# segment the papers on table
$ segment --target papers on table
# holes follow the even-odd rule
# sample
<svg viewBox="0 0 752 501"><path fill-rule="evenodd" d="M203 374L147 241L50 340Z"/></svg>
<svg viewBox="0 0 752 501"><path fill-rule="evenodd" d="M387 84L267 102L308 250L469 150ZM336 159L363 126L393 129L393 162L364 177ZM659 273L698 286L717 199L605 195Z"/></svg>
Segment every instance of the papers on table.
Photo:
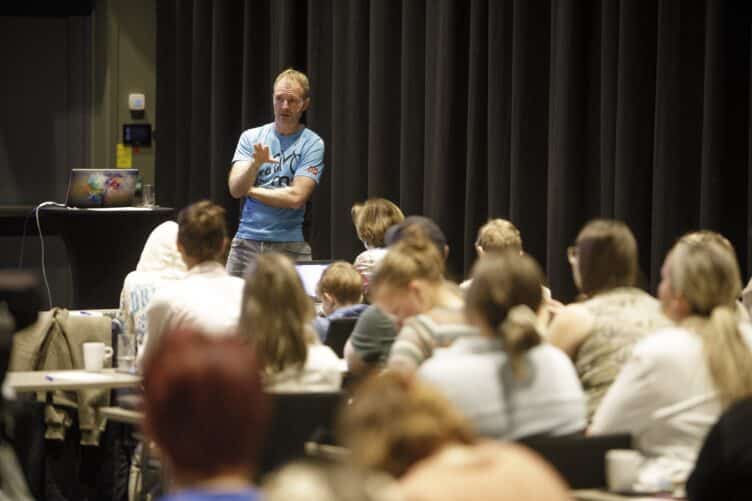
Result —
<svg viewBox="0 0 752 501"><path fill-rule="evenodd" d="M45 378L49 381L70 381L83 382L100 383L112 380L112 375L102 374L96 372L80 371L65 371L56 373L54 375L46 374Z"/></svg>

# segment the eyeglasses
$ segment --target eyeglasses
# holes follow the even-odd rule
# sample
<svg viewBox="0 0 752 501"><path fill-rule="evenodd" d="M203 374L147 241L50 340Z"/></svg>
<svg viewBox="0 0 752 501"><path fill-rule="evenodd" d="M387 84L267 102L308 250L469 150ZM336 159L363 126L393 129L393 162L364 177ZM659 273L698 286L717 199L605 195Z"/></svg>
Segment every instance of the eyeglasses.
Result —
<svg viewBox="0 0 752 501"><path fill-rule="evenodd" d="M578 251L577 246L572 245L574 246L569 246L567 249L567 257L569 262L572 263L576 262L578 257Z"/></svg>

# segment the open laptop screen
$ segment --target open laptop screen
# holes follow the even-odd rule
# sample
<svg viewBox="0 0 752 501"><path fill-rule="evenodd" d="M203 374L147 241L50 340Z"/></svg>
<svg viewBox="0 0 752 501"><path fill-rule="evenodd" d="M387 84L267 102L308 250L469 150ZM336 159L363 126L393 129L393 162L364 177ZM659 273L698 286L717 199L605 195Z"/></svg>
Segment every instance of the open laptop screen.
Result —
<svg viewBox="0 0 752 501"><path fill-rule="evenodd" d="M309 296L316 299L316 287L324 271L333 261L327 260L318 260L314 261L306 261L296 262L296 269L302 281L307 294Z"/></svg>
<svg viewBox="0 0 752 501"><path fill-rule="evenodd" d="M90 208L101 207L121 207L133 205L134 196L139 173L138 169L71 169L66 204L70 207Z"/></svg>

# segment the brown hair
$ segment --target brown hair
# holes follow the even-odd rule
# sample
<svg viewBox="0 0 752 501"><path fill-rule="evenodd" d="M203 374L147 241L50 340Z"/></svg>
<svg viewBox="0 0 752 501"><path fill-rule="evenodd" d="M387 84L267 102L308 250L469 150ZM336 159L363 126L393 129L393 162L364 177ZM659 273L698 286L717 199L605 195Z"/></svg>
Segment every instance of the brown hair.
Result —
<svg viewBox="0 0 752 501"><path fill-rule="evenodd" d="M351 216L359 239L370 247L384 247L386 243L384 239L386 232L391 226L403 222L405 218L404 215L398 206L389 200L382 198L370 198L364 202L353 205L351 209Z"/></svg>
<svg viewBox="0 0 752 501"><path fill-rule="evenodd" d="M473 269L472 282L466 294L466 310L469 318L488 326L492 332L502 340L514 374L521 379L525 374L525 368L521 358L528 350L540 344L541 337L537 327L537 319L534 312L538 310L543 300L542 286L543 274L539 266L533 258L513 250L509 250L505 252L486 255L479 259Z"/></svg>
<svg viewBox="0 0 752 501"><path fill-rule="evenodd" d="M519 229L512 223L504 219L498 218L490 220L479 229L475 245L481 248L485 252L501 252L510 249L521 252L523 248L521 236Z"/></svg>
<svg viewBox="0 0 752 501"><path fill-rule="evenodd" d="M472 443L475 437L465 419L442 395L411 376L395 372L371 375L357 388L351 405L344 408L340 414L337 427L342 443L350 449L354 461L361 466L387 472L397 477L401 476L415 463L430 456L449 443Z"/></svg>
<svg viewBox="0 0 752 501"><path fill-rule="evenodd" d="M249 470L255 463L265 435L269 416L268 403L263 392L259 372L253 350L237 336L225 337L210 337L194 331L176 331L168 333L158 345L153 355L146 360L143 382L144 392L144 429L167 456L179 475L205 479L230 471Z"/></svg>
<svg viewBox="0 0 752 501"><path fill-rule="evenodd" d="M317 285L317 297L322 298L324 293L330 294L338 304L345 305L361 303L363 294L363 278L353 265L344 261L336 261L327 267L323 273Z"/></svg>
<svg viewBox="0 0 752 501"><path fill-rule="evenodd" d="M314 315L313 303L307 295L291 260L282 254L274 253L265 253L258 256L246 275L241 315L239 323L241 335L247 336L255 347L261 368L267 374L272 374L290 367L302 368L306 361L307 353L306 329Z"/></svg>
<svg viewBox="0 0 752 501"><path fill-rule="evenodd" d="M602 219L596 219L586 224L580 232L576 240L577 262L581 279L581 292L588 296L607 291L618 287L635 286L638 273L638 263L637 244L634 236L630 229L621 221Z"/></svg>
<svg viewBox="0 0 752 501"><path fill-rule="evenodd" d="M373 291L383 284L386 283L394 287L405 288L412 280L421 279L435 283L442 282L444 271L444 259L433 242L427 238L420 226L412 225L403 230L402 237L398 242L391 246L379 264L370 282L369 289Z"/></svg>
<svg viewBox="0 0 752 501"><path fill-rule="evenodd" d="M179 212L177 220L179 226L177 240L187 255L202 262L212 260L220 260L225 247L227 232L224 209L208 200L202 200L186 207Z"/></svg>
<svg viewBox="0 0 752 501"><path fill-rule="evenodd" d="M741 398L752 395L752 355L738 327L738 319L735 312L735 302L741 290L740 272L734 254L722 244L712 241L701 242L682 238L668 254L668 274L672 290L686 300L690 308L690 316L682 321L682 325L698 333L702 339L707 366L724 407Z"/></svg>
<svg viewBox="0 0 752 501"><path fill-rule="evenodd" d="M303 99L308 99L310 92L310 87L309 80L306 74L292 68L287 68L278 74L274 81L273 88L283 79L289 79L299 84L303 91Z"/></svg>

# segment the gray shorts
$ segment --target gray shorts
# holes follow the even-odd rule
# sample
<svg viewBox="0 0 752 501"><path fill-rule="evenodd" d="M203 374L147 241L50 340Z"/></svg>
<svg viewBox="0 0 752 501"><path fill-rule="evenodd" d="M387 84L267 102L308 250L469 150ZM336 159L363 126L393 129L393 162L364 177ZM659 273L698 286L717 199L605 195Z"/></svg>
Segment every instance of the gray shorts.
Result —
<svg viewBox="0 0 752 501"><path fill-rule="evenodd" d="M232 240L230 250L227 261L226 268L229 274L234 276L243 277L248 267L255 259L257 255L269 252L278 252L286 255L294 261L310 261L312 257L310 245L306 241L294 242L283 242L261 241L240 239L236 237Z"/></svg>

